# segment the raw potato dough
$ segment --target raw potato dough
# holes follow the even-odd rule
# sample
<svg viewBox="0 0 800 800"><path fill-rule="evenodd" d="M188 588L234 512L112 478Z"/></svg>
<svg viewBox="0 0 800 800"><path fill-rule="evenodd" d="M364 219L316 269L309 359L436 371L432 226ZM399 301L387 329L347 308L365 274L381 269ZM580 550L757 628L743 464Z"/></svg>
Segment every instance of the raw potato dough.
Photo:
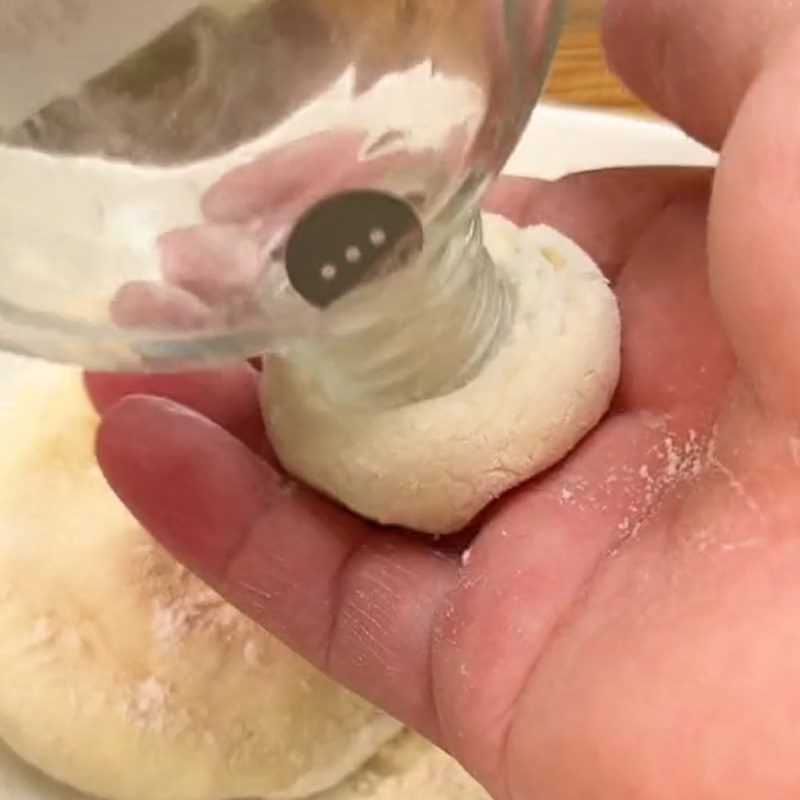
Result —
<svg viewBox="0 0 800 800"><path fill-rule="evenodd" d="M285 469L364 516L385 524L401 525L424 533L443 534L462 530L490 501L561 460L604 416L618 381L620 366L620 319L614 294L595 264L578 246L545 226L523 230L495 215L484 215L486 245L514 296L515 314L509 335L478 376L462 388L450 394L388 410L337 407L322 390L316 373L278 358L272 359L262 394L271 440Z"/></svg>
<svg viewBox="0 0 800 800"><path fill-rule="evenodd" d="M92 454L96 420L76 371L47 368L27 381L15 405L0 415L0 678L0 737L23 759L58 781L96 796L118 800L223 800L246 797L299 798L331 787L360 768L401 726L331 682L220 599L154 545L106 485Z"/></svg>
<svg viewBox="0 0 800 800"><path fill-rule="evenodd" d="M315 796L314 800L491 800L488 795L463 769L456 761L414 733L407 731L388 743L360 770L332 789ZM85 796L59 785L25 765L0 744L0 796L5 800L91 800Z"/></svg>
<svg viewBox="0 0 800 800"><path fill-rule="evenodd" d="M5 800L90 800L88 796L57 783L21 760L0 740L0 796Z"/></svg>
<svg viewBox="0 0 800 800"><path fill-rule="evenodd" d="M321 795L313 800L492 800L486 791L451 757L414 733L407 731L382 749L364 768L337 787Z"/></svg>

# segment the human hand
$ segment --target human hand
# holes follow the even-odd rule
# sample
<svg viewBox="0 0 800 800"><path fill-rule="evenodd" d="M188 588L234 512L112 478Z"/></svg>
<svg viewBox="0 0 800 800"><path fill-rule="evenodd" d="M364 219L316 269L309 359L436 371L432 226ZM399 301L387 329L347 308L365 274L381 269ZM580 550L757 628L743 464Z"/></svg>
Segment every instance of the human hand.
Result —
<svg viewBox="0 0 800 800"><path fill-rule="evenodd" d="M794 261L798 246L800 131L793 118L800 49L796 3L752 0L608 0L606 14L611 58L643 98L724 154L718 171L624 170L578 175L552 185L516 180L501 181L488 202L520 223L551 223L586 247L615 283L624 322L624 367L615 406L600 427L560 467L498 502L464 538L435 547L398 532L381 531L285 480L275 464L261 428L254 373L247 367L180 377L89 377L88 385L104 417L98 443L99 459L112 485L152 534L221 593L320 667L450 750L501 800L796 798L799 793L797 709L800 704L800 547L794 534L800 522L800 363L800 327Z"/></svg>

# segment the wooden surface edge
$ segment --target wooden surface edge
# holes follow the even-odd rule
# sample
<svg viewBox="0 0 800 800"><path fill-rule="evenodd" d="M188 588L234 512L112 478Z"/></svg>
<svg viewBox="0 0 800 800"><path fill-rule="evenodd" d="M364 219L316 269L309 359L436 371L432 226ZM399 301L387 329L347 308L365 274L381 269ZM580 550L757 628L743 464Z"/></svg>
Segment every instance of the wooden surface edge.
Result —
<svg viewBox="0 0 800 800"><path fill-rule="evenodd" d="M588 107L602 108L639 115L653 115L627 88L619 78L611 72L607 65L602 44L600 0L573 0L568 9L564 27L548 83L545 90L545 98L559 102Z"/></svg>

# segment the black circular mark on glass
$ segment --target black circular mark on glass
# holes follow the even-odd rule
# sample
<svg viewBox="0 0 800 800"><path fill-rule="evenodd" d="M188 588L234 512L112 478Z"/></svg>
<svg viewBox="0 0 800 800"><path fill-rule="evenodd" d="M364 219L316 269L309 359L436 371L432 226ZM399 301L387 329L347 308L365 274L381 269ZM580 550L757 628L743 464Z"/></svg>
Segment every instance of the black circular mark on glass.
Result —
<svg viewBox="0 0 800 800"><path fill-rule="evenodd" d="M406 201L376 190L354 190L328 197L315 205L301 218L290 235L286 248L286 270L292 286L308 303L324 309L366 280L403 265L418 253L423 243L422 226L415 212Z"/></svg>

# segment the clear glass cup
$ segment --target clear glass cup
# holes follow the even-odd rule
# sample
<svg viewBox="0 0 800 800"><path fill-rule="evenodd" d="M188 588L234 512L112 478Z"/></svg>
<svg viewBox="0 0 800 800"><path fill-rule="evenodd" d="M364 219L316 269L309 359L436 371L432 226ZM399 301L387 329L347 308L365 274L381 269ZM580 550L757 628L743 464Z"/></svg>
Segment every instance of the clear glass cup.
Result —
<svg viewBox="0 0 800 800"><path fill-rule="evenodd" d="M317 358L361 357L365 327L391 339L393 330L414 324L421 306L441 309L480 286L491 266L480 240L479 204L483 191L511 154L536 103L551 57L560 20L561 0L3 0L0 24L0 349L103 370L176 370L221 363L283 349L307 352L312 341ZM401 309L384 314L381 278L413 264L421 277ZM488 287L481 296L481 315L503 319ZM484 336L487 322L474 323L475 309L457 308ZM326 256L325 245L340 247L344 230L353 242ZM309 214L327 205L315 229ZM474 330L464 348L476 348ZM332 291L348 274L345 290ZM388 235L395 222L403 236ZM374 383L371 365L362 377Z"/></svg>

